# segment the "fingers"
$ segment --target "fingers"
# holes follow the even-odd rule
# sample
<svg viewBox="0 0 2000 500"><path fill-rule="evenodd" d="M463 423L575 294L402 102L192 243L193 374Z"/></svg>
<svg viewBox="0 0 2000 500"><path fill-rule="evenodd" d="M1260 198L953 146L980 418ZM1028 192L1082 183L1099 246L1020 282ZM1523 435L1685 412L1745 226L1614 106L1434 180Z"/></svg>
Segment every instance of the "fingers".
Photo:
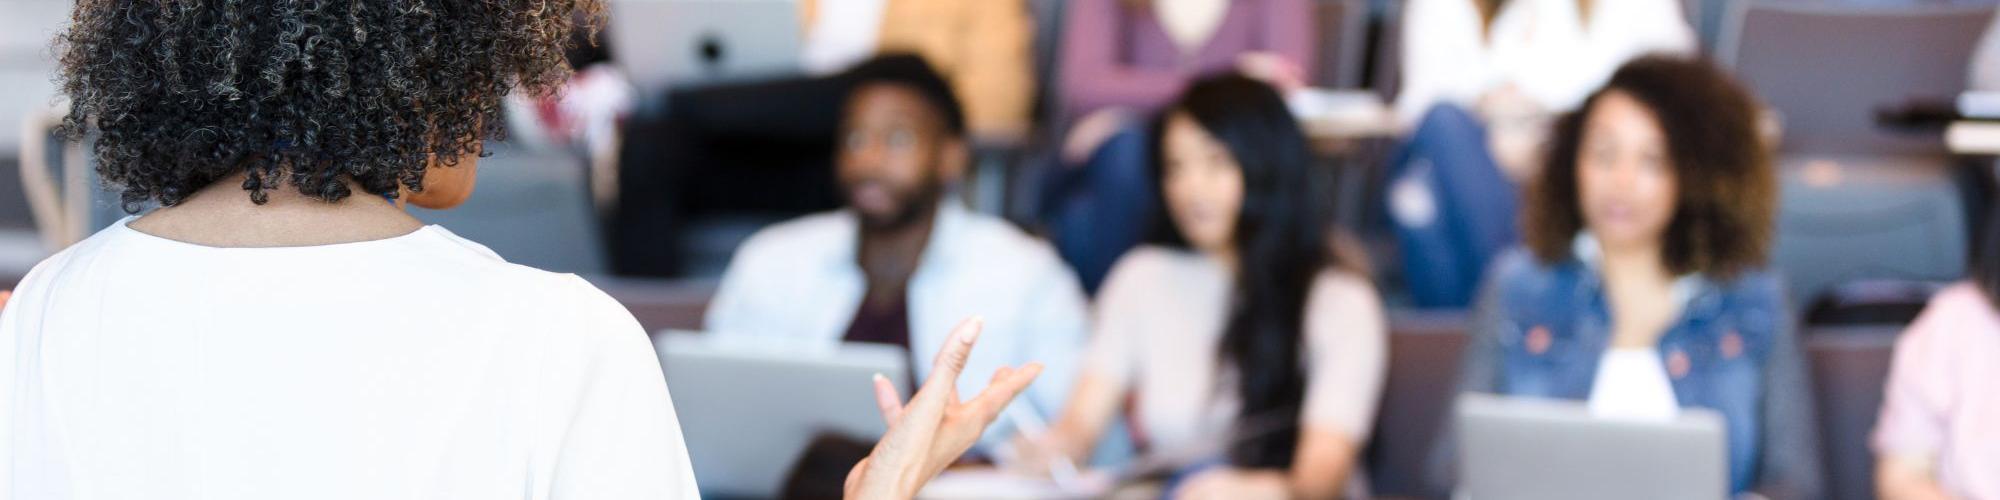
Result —
<svg viewBox="0 0 2000 500"><path fill-rule="evenodd" d="M873 380L875 397L882 416L889 428L894 428L901 417L903 412L903 406L900 394L894 383L880 373L874 375Z"/></svg>
<svg viewBox="0 0 2000 500"><path fill-rule="evenodd" d="M988 384L989 388L992 385L1000 382L1011 374L1016 371L1015 368L1003 366L995 371Z"/></svg>
<svg viewBox="0 0 2000 500"><path fill-rule="evenodd" d="M933 371L927 384L934 383L941 378L948 383L954 383L968 361L971 350L983 327L983 319L975 317L963 322L955 328L934 359Z"/></svg>
<svg viewBox="0 0 2000 500"><path fill-rule="evenodd" d="M952 333L934 360L934 366L928 379L900 410L894 419L892 436L901 435L913 440L928 442L934 437L949 405L955 403L955 387L957 376L962 371L982 324L981 319L973 318L959 325ZM918 448L928 448L924 445Z"/></svg>
<svg viewBox="0 0 2000 500"><path fill-rule="evenodd" d="M997 372L989 385L967 405L985 421L991 421L1014 399L1030 385L1043 369L1041 363L1031 363L1018 370L1004 369Z"/></svg>

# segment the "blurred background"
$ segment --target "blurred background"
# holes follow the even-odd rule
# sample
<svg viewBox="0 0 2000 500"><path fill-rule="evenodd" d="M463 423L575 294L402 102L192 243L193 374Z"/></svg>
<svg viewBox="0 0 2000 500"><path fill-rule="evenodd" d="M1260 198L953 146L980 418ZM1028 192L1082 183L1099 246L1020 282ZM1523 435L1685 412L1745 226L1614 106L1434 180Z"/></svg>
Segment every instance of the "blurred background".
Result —
<svg viewBox="0 0 2000 500"><path fill-rule="evenodd" d="M699 329L718 280L742 241L769 224L841 206L833 157L846 68L881 52L916 52L951 79L965 110L974 161L954 192L973 211L998 217L1052 242L1090 291L1155 214L1121 211L1114 164L1143 165L1143 147L1119 149L1186 80L1217 68L1264 74L1280 87L1312 143L1316 172L1333 188L1324 202L1357 244L1389 309L1389 374L1372 445L1363 457L1377 495L1432 495L1420 478L1433 434L1447 411L1472 290L1405 261L1410 220L1438 216L1426 193L1408 194L1396 182L1426 108L1453 99L1451 67L1455 21L1424 6L1449 0L1298 0L1312 20L1306 32L1272 33L1257 7L1223 16L1220 27L1173 29L1164 40L1196 48L1179 55L1154 40L1130 41L1132 2L1121 0L815 0L611 0L608 30L570 54L578 73L562 97L515 100L508 110L512 136L482 162L477 195L462 209L418 215L486 245L513 262L585 276L625 303L649 330ZM1966 120L1962 94L1982 83L2000 88L2000 61L1981 60L1995 10L1995 0L1596 0L1591 10L1614 11L1627 2L1672 2L1676 16L1617 19L1590 32L1634 32L1628 41L1579 40L1568 57L1513 63L1548 73L1576 72L1582 84L1521 85L1544 119L1582 96L1625 59L1658 50L1698 54L1731 72L1764 106L1763 130L1775 142L1781 190L1773 266L1785 277L1811 368L1828 493L1834 498L1871 498L1873 458L1867 447L1896 335L1940 287L1963 278L1994 190L1996 135ZM95 187L83 145L58 142L49 130L63 112L54 95L48 45L72 6L62 0L5 0L0 18L0 265L0 283L11 286L38 260L123 216L114 195ZM1686 31L1687 41L1644 39L1652 23ZM1495 138L1493 155L1505 157L1510 147ZM1536 150L1537 134L1517 138Z"/></svg>

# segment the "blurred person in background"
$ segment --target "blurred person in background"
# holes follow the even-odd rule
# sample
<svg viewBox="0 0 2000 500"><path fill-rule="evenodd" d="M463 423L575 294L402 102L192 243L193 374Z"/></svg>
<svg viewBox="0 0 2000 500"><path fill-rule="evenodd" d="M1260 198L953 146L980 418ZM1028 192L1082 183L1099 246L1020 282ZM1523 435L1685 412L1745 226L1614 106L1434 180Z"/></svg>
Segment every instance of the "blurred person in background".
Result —
<svg viewBox="0 0 2000 500"><path fill-rule="evenodd" d="M243 498L698 498L698 492L667 387L644 330L618 303L580 278L507 263L484 247L409 216L403 204L444 210L469 197L484 142L503 135L502 102L514 91L546 96L570 76L561 54L580 10L594 27L602 6L591 1L354 1L339 9L306 8L286 2L138 2L83 0L57 43L61 89L71 103L64 127L71 141L89 137L97 172L131 210L155 202L162 208L120 221L35 266L0 315L0 464L0 498ZM1037 366L997 369L989 389L962 403L956 377L967 365L980 323L970 320L937 344L930 378L905 406L896 388L878 386L876 396L891 430L849 473L843 493L850 498L907 498L972 445L989 421L1040 372Z"/></svg>
<svg viewBox="0 0 2000 500"><path fill-rule="evenodd" d="M627 124L616 205L608 233L614 272L627 275L672 276L684 273L685 257L677 252L688 219L705 215L756 212L792 215L832 209L841 203L833 174L837 129L853 81L841 73L878 54L915 53L945 75L963 105L970 138L1013 141L1028 130L1034 78L1032 55L1033 21L1023 0L805 0L801 2L803 76L668 91L662 113L641 113Z"/></svg>
<svg viewBox="0 0 2000 500"><path fill-rule="evenodd" d="M1313 189L1306 139L1275 88L1244 76L1231 74L1199 80L1167 111L1153 138L1160 192L1168 220L1157 225L1153 240L1121 258L1097 299L1097 327L1075 391L1049 435L1026 437L1018 443L1041 461L1087 458L1117 414L1129 411L1147 449L1143 460L1171 468L1167 492L1174 498L1329 498L1364 495L1358 459L1369 438L1386 370L1386 329L1381 302L1366 276L1333 254L1324 192Z"/></svg>
<svg viewBox="0 0 2000 500"><path fill-rule="evenodd" d="M948 191L961 179L969 159L965 120L947 82L916 56L885 56L853 69L855 86L842 121L837 174L848 201L847 207L786 222L761 230L737 249L704 319L710 334L731 337L764 337L808 343L867 342L896 345L917 353L934 351L946 341L940 334L961 318L978 313L985 317L988 347L969 362L976 371L1029 359L1045 362L1052 370L1027 397L1026 408L1055 409L1065 396L1086 331L1087 302L1075 278L1049 246L1001 220L971 212Z"/></svg>
<svg viewBox="0 0 2000 500"><path fill-rule="evenodd" d="M1611 418L1670 419L1683 407L1713 408L1724 416L1731 492L1777 499L1819 499L1821 475L1810 386L1780 280L1765 268L1778 192L1770 155L1755 131L1756 101L1723 73L1705 62L1655 55L1626 64L1601 88L1556 124L1547 162L1526 192L1525 250L1511 251L1497 260L1481 293L1460 375L1459 391L1587 401L1592 413ZM1433 480L1448 484L1456 439L1447 433L1433 463Z"/></svg>
<svg viewBox="0 0 2000 500"><path fill-rule="evenodd" d="M1154 205L1148 167L1145 123L1199 75L1236 69L1285 89L1300 88L1314 61L1314 22L1308 0L1072 0L1068 5L1057 76L1060 107L1057 120L1065 129L1056 169L1045 179L1039 214L1066 260L1078 270L1087 290L1094 292L1120 256L1142 240Z"/></svg>
<svg viewBox="0 0 2000 500"><path fill-rule="evenodd" d="M1397 119L1409 134L1392 159L1388 211L1397 230L1404 281L1417 308L1462 308L1469 304L1489 261L1516 241L1517 185L1531 177L1554 114L1572 110L1626 61L1649 52L1693 53L1697 43L1677 0L1410 0L1403 14L1401 86L1394 105Z"/></svg>
<svg viewBox="0 0 2000 500"><path fill-rule="evenodd" d="M1873 444L1877 459L1876 483L1880 497L1888 499L2000 498L2000 429L2000 392L1987 385L2000 377L1995 361L2000 359L2000 214L1990 214L1970 281L1944 289L1898 339Z"/></svg>

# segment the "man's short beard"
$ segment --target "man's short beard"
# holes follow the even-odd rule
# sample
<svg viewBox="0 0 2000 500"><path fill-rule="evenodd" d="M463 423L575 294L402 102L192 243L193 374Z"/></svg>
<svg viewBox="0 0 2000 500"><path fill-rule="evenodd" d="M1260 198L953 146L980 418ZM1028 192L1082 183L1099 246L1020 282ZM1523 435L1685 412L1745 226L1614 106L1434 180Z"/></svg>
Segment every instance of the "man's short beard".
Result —
<svg viewBox="0 0 2000 500"><path fill-rule="evenodd" d="M930 188L914 196L896 212L887 216L875 217L862 213L859 218L863 231L876 233L893 232L910 228L937 209L942 189Z"/></svg>

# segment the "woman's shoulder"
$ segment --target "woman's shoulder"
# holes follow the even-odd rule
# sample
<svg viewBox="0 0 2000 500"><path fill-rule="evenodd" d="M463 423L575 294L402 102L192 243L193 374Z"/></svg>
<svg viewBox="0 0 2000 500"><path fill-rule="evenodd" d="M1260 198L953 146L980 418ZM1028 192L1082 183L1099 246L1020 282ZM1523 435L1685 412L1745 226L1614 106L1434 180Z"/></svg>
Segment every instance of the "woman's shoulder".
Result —
<svg viewBox="0 0 2000 500"><path fill-rule="evenodd" d="M1500 253L1489 265L1484 279L1487 287L1496 287L1504 294L1510 296L1534 296L1545 295L1563 283L1576 281L1573 276L1581 271L1581 265L1572 258L1554 262L1546 262L1525 247L1517 246Z"/></svg>
<svg viewBox="0 0 2000 500"><path fill-rule="evenodd" d="M1196 268L1203 264L1203 256L1191 251L1150 244L1135 247L1124 254L1114 263L1107 278L1107 282L1146 279L1182 270Z"/></svg>
<svg viewBox="0 0 2000 500"><path fill-rule="evenodd" d="M1319 271L1308 293L1307 302L1308 312L1307 325L1319 324L1329 326L1331 330L1346 331L1358 329L1386 330L1385 310L1377 289L1367 276L1351 270L1335 267L1329 267ZM1331 319L1333 323L1324 323L1318 319Z"/></svg>
<svg viewBox="0 0 2000 500"><path fill-rule="evenodd" d="M1987 334L2000 333L2000 311L1978 285L1968 282L1953 285L1940 291L1932 297L1919 317L1905 334L1906 337L1921 335L1949 335L1955 332L1970 334L1976 333Z"/></svg>
<svg viewBox="0 0 2000 500"><path fill-rule="evenodd" d="M1186 290L1192 285L1203 283L1211 279L1226 279L1207 258L1195 252L1150 244L1136 247L1122 255L1110 269L1097 295L1097 303L1150 303L1164 298L1163 292L1171 290Z"/></svg>
<svg viewBox="0 0 2000 500"><path fill-rule="evenodd" d="M1319 271L1314 279L1310 293L1314 298L1315 303L1325 300L1336 301L1343 303L1356 303L1369 304L1379 308L1380 300L1376 287L1368 277L1353 270L1337 267L1329 267Z"/></svg>
<svg viewBox="0 0 2000 500"><path fill-rule="evenodd" d="M594 327L589 329L640 330L632 314L610 295L576 274L555 272L509 262L483 245L459 236L441 227L434 226L426 230L434 232L436 245L432 252L435 257L426 264L441 272L436 275L439 279L423 280L428 284L407 283L414 286L432 286L457 289L455 295L472 307L498 308L494 313L518 316L525 325L541 319L563 324Z"/></svg>

